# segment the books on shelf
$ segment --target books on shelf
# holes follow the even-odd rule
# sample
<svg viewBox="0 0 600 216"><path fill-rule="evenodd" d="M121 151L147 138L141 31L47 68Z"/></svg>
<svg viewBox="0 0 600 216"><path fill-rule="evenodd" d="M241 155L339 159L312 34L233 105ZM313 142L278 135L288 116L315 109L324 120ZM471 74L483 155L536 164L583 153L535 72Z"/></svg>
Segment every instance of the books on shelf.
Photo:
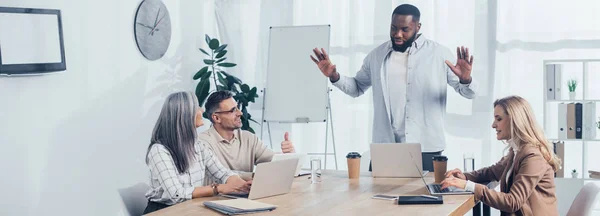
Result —
<svg viewBox="0 0 600 216"><path fill-rule="evenodd" d="M562 90L561 92L562 86L562 65L560 64L547 64L546 67L546 75L547 99L550 100L560 100L561 98Z"/></svg>
<svg viewBox="0 0 600 216"><path fill-rule="evenodd" d="M564 161L565 152L565 148L564 141L556 141L558 142L553 142L554 147L554 151L557 157L562 161ZM556 171L556 177L564 177L564 167L561 167L560 169Z"/></svg>
<svg viewBox="0 0 600 216"><path fill-rule="evenodd" d="M600 179L600 172L598 171L589 170L588 173L589 173L589 177L595 179Z"/></svg>
<svg viewBox="0 0 600 216"><path fill-rule="evenodd" d="M596 139L596 106L595 102L588 102L582 103L576 102L578 103L562 103L558 104L558 139Z"/></svg>

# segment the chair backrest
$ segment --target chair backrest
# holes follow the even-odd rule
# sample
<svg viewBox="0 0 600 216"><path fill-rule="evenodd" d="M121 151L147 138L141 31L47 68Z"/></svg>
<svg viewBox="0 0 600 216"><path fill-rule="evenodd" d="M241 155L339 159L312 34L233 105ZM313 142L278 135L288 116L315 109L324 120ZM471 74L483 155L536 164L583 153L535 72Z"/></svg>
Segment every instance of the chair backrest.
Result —
<svg viewBox="0 0 600 216"><path fill-rule="evenodd" d="M595 205L597 198L600 193L600 188L595 182L590 182L585 185L580 191L574 200L566 216L587 216L591 215L591 213Z"/></svg>
<svg viewBox="0 0 600 216"><path fill-rule="evenodd" d="M127 210L131 216L137 216L142 215L147 205L148 200L146 199L145 194L150 188L147 184L143 183L139 183L127 188L118 189L120 195Z"/></svg>

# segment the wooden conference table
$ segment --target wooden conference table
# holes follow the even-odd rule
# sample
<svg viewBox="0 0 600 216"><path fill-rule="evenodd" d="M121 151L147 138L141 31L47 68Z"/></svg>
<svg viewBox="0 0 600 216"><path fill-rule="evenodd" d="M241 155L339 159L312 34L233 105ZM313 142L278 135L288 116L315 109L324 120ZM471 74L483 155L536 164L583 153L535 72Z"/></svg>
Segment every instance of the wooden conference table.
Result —
<svg viewBox="0 0 600 216"><path fill-rule="evenodd" d="M396 205L393 201L376 199L371 199L373 195L379 194L398 195L412 195L429 194L421 178L372 178L369 172L361 173L360 179L348 179L347 171L323 170L322 181L313 185L307 175L295 178L290 193L256 200L278 206L274 211L254 214L255 215L464 215L476 205L473 195L444 195L444 204L436 205ZM178 215L182 216L193 215L222 215L202 205L204 201L227 199L223 197L218 197L197 198L148 214L148 216ZM429 173L424 179L429 183L433 182L433 173Z"/></svg>

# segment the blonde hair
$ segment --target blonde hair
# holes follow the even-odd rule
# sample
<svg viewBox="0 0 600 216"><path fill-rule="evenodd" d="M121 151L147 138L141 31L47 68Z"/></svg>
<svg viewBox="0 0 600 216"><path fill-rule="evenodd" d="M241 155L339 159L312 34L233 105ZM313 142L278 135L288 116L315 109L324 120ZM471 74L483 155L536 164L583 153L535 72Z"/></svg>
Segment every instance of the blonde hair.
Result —
<svg viewBox="0 0 600 216"><path fill-rule="evenodd" d="M543 130L538 125L530 105L524 98L517 96L510 96L499 99L494 102L494 107L499 106L504 109L505 114L509 116L511 129L510 128L511 139L515 139L521 145L532 145L537 147L546 161L547 161L556 173L561 167L561 161L554 153L553 146L545 137Z"/></svg>

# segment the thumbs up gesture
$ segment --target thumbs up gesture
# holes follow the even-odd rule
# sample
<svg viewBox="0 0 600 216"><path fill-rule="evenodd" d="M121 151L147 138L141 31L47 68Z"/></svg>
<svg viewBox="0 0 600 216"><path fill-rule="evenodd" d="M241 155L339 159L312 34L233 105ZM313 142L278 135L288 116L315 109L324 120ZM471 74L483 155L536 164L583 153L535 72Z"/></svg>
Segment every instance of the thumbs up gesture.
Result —
<svg viewBox="0 0 600 216"><path fill-rule="evenodd" d="M289 140L289 134L287 131L284 135L284 141L282 141L281 146L282 152L285 153L295 153L295 150L292 141Z"/></svg>

